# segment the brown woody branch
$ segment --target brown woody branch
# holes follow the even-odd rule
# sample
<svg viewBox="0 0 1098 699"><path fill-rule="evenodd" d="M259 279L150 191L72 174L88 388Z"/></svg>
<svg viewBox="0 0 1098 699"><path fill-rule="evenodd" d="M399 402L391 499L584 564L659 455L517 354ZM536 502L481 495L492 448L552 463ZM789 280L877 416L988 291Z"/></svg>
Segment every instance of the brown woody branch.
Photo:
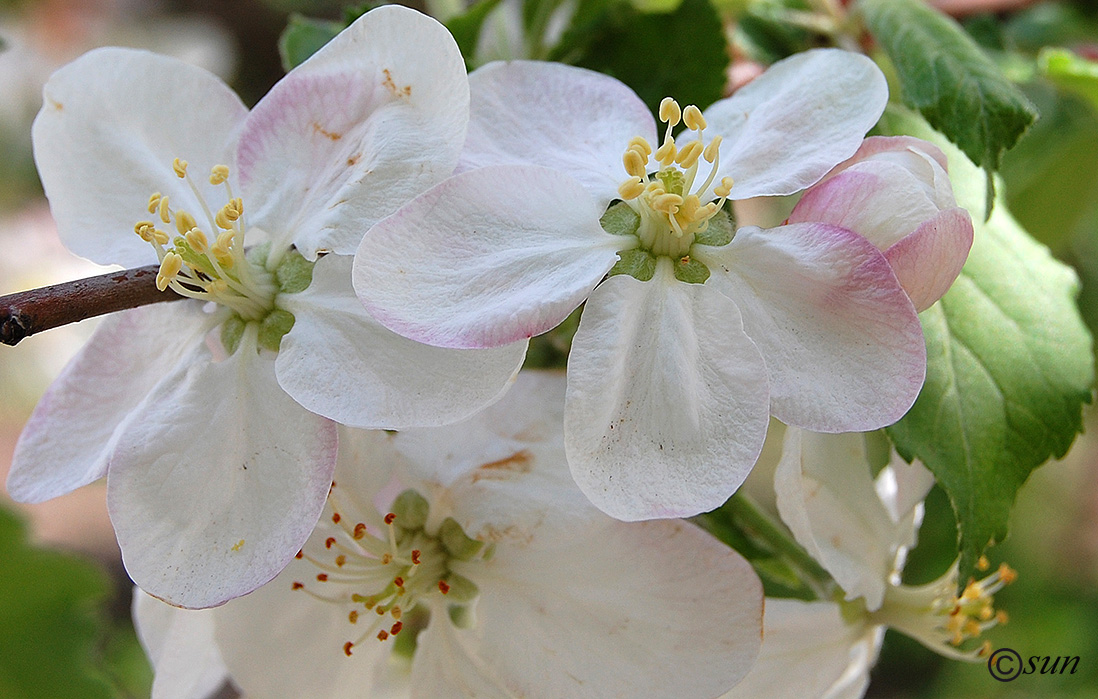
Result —
<svg viewBox="0 0 1098 699"><path fill-rule="evenodd" d="M182 297L169 290L162 292L157 289L155 282L159 266L154 264L16 293L0 297L0 343L13 346L26 337L39 332L100 315L160 302L181 300Z"/></svg>

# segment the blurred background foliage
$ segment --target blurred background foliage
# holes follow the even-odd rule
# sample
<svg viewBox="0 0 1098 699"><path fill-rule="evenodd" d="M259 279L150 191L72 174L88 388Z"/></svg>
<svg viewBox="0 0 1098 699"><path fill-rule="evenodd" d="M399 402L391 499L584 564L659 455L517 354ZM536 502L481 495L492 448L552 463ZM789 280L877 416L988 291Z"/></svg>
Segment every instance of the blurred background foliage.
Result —
<svg viewBox="0 0 1098 699"><path fill-rule="evenodd" d="M0 0L0 217L0 294L96 273L100 268L68 255L56 238L33 166L29 126L39 106L41 85L54 69L97 45L138 46L178 56L221 75L252 105L284 73L370 5L313 0ZM565 61L611 74L631 85L652 108L667 94L703 107L757 75L764 65L803 49L835 43L835 35L809 20L807 0L485 0L467 6L462 0L427 0L418 6L449 24L472 67L494 59L530 57ZM148 695L152 676L129 620L130 589L106 514L102 483L45 504L24 507L0 498L0 697L139 697ZM1019 581L999 594L996 606L1009 611L1010 623L989 633L992 644L1028 655L1081 656L1076 675L1024 676L1009 684L993 681L984 665L951 662L890 631L868 696L891 697L1098 697L1098 442L1085 433L1065 459L1039 468L1018 495L1009 540L989 552L993 562L1006 561L1020 572ZM1089 0L938 0L1038 107L1042 118L1003 159L1001 172L1009 209L1030 233L1077 270L1082 282L1080 309L1092 332L1098 329L1098 75L1080 77L1062 69L1046 47L1065 47L1077 60L1098 60L1098 7ZM5 474L18 433L41 393L96 323L87 321L0 350L0 475ZM947 497L936 488L929 498L919 546L911 554L904 581L918 584L936 578L956 557L956 528ZM563 365L577 316L531 346L531 360L540 365Z"/></svg>

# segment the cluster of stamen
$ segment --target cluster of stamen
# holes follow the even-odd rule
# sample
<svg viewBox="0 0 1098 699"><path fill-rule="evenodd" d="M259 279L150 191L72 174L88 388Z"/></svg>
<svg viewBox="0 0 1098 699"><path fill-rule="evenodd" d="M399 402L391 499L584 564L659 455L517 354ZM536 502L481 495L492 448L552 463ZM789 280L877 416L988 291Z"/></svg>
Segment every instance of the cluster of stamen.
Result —
<svg viewBox="0 0 1098 699"><path fill-rule="evenodd" d="M885 604L875 614L882 623L886 623L918 639L942 653L955 658L972 660L984 657L991 651L990 641L986 641L976 648L965 650L960 648L979 638L985 631L1008 620L1006 612L994 609L994 594L1016 579L1017 573L1004 563L991 574L980 580L971 579L960 594L956 595L957 573L955 566L939 580L922 587L897 586L890 589L886 596ZM990 567L986 558L981 557L977 567L982 571Z"/></svg>
<svg viewBox="0 0 1098 699"><path fill-rule="evenodd" d="M705 230L709 221L723 206L733 185L732 177L724 177L712 190L712 198L708 194L719 170L719 150L722 139L718 134L706 145L702 134L707 125L700 110L694 104L682 109L674 99L667 97L660 104L659 119L667 125L663 143L654 151L646 139L639 136L631 140L623 156L623 164L629 178L619 186L619 194L641 218L638 234L642 245L656 255L681 256L688 251L696 233ZM671 132L681 122L692 132L696 133L696 139L679 148ZM699 186L695 187L701 160L711 164L709 174ZM649 161L653 159L658 167L653 175L649 174ZM704 198L717 200L703 203Z"/></svg>
<svg viewBox="0 0 1098 699"><path fill-rule="evenodd" d="M383 519L383 531L343 515L333 483L327 510L327 536L322 538L316 533L296 557L311 562L318 571L311 580L295 580L290 587L318 600L347 607L346 618L349 624L361 628L354 639L343 643L342 652L351 657L354 648L370 638L385 642L406 631L407 614L425 599L437 595L445 595L448 602L460 605L476 596L476 585L449 569L449 561L453 556L442 536L427 534L423 528L426 520L426 501L414 491L403 492ZM479 541L475 553L482 553Z"/></svg>
<svg viewBox="0 0 1098 699"><path fill-rule="evenodd" d="M153 221L140 221L135 226L135 233L156 250L160 264L156 283L161 292L169 288L180 295L205 301L212 301L232 309L245 320L261 319L272 307L275 289L271 276L263 266L253 264L245 257L244 238L245 232L243 200L234 196L229 182L229 168L224 165L213 166L209 178L210 185L224 185L228 201L214 214L187 171L188 163L177 158L173 162L173 172L188 183L203 210L210 234L200 228L194 216L185 210L173 208L168 197L156 191L148 199L147 210L165 225L174 225L177 235L173 238Z"/></svg>

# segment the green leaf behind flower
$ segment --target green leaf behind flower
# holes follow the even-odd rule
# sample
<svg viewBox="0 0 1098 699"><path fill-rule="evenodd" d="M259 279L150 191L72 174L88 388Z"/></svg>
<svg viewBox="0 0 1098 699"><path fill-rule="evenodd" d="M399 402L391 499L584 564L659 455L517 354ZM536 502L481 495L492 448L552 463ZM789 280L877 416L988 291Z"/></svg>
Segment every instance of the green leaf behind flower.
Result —
<svg viewBox="0 0 1098 699"><path fill-rule="evenodd" d="M919 458L933 473L949 496L958 521L962 580L973 574L976 561L986 547L1006 537L1009 514L1017 492L1033 470L1052 457L1064 456L1082 426L1082 406L1090 401L1094 378L1092 341L1074 302L1080 288L1074 271L1058 261L1020 227L1000 202L986 223L982 218L985 179L979 169L913 114L891 109L882 123L886 131L914 135L937 143L947 154L958 203L974 214L975 242L962 274L942 300L921 314L928 354L927 381L911 412L887 431L905 459Z"/></svg>
<svg viewBox="0 0 1098 699"><path fill-rule="evenodd" d="M1037 117L1036 109L962 29L955 22L920 0L859 0L857 6L872 34L893 63L899 78L904 103L922 113L931 126L943 133L976 164L989 170L997 170L1003 152L1013 146Z"/></svg>

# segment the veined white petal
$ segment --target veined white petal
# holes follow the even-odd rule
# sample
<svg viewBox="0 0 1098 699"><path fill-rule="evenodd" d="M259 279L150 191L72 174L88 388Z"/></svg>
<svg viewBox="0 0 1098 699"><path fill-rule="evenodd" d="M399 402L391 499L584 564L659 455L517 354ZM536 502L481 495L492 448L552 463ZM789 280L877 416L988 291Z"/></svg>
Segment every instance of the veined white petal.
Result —
<svg viewBox="0 0 1098 699"><path fill-rule="evenodd" d="M128 572L143 590L180 607L211 607L251 591L274 577L295 555L314 527L328 494L337 455L335 424L305 411L277 385L273 359L250 352L245 341L233 356L215 364L204 346L196 348L151 391L147 399L136 408L120 436L108 468L108 506Z"/></svg>
<svg viewBox="0 0 1098 699"><path fill-rule="evenodd" d="M313 260L321 248L351 255L369 227L415 196L449 175L455 166L467 126L468 86L463 59L450 33L434 19L404 7L388 6L371 10L280 81L255 107L242 130L238 159L248 220L284 244L295 243L300 253Z"/></svg>
<svg viewBox="0 0 1098 699"><path fill-rule="evenodd" d="M854 154L862 142L864 135L878 120L887 102L888 90L884 76L871 60L862 55L834 49L817 49L800 53L776 63L760 76L728 98L717 102L704 112L709 133L722 135L725 140L720 155L720 176L732 176L735 181L730 197L737 200L753 197L792 194L817 182L835 165Z"/></svg>
<svg viewBox="0 0 1098 699"><path fill-rule="evenodd" d="M132 606L132 614L137 634L153 667L155 675L151 693L152 699L205 699L210 696L228 680L228 675L218 647L214 640L214 622L211 610L187 610L173 607L135 588Z"/></svg>
<svg viewBox="0 0 1098 699"><path fill-rule="evenodd" d="M119 434L119 426L155 386L208 331L210 317L201 311L201 304L185 301L147 306L108 316L48 389L28 421L16 446L7 483L8 492L16 501L38 503L66 493L106 476L108 459Z"/></svg>
<svg viewBox="0 0 1098 699"><path fill-rule="evenodd" d="M399 429L416 426L447 424L463 419L496 400L505 392L524 360L526 341L485 349L452 349L430 346L400 336L370 317L354 294L351 282L351 257L332 254L319 259L313 271L313 283L302 293L280 296L278 303L296 316L294 326L283 339L275 366L281 386L298 402L311 411L350 426Z"/></svg>
<svg viewBox="0 0 1098 699"><path fill-rule="evenodd" d="M617 250L627 246L628 239L606 233L598 222L603 211L575 178L541 167L497 166L456 175L416 199L369 231L354 259L354 289L370 313L385 326L406 337L437 346L463 348L494 347L519 341L554 328L576 308L617 260Z"/></svg>
<svg viewBox="0 0 1098 699"><path fill-rule="evenodd" d="M565 436L569 464L578 485L596 506L617 519L633 520L694 515L720 506L743 481L760 453L768 422L768 391L765 365L754 343L744 333L735 304L704 285L686 284L673 279L668 258L663 258L653 280L644 283L624 274L611 277L597 288L585 308L569 359Z"/></svg>
<svg viewBox="0 0 1098 699"><path fill-rule="evenodd" d="M771 412L785 423L825 432L873 430L896 421L907 411L920 391L925 373L925 345L917 315L883 255L864 238L846 229L822 224L796 224L773 229L741 228L729 245L719 248L695 245L691 252L713 272L707 283L732 299L741 312L745 330L764 355L771 383Z"/></svg>
<svg viewBox="0 0 1098 699"><path fill-rule="evenodd" d="M34 123L33 134L36 164L63 242L73 252L99 263L133 267L157 262L155 250L133 232L136 222L152 218L146 209L150 195L157 191L169 197L172 208L182 208L196 214L201 211L189 186L172 172L173 159L180 158L203 170L231 160L237 132L248 112L236 95L214 74L171 58L133 49L105 48L91 51L54 73L44 88L44 104Z"/></svg>
<svg viewBox="0 0 1098 699"><path fill-rule="evenodd" d="M459 171L492 165L513 164L540 165L569 174L585 186L603 210L617 196L618 186L628 177L622 164L622 156L634 136L642 136L656 149L657 132L650 111L633 90L616 79L592 71L556 63L528 61L492 62L469 75L471 94L471 117L468 138L458 167Z"/></svg>

